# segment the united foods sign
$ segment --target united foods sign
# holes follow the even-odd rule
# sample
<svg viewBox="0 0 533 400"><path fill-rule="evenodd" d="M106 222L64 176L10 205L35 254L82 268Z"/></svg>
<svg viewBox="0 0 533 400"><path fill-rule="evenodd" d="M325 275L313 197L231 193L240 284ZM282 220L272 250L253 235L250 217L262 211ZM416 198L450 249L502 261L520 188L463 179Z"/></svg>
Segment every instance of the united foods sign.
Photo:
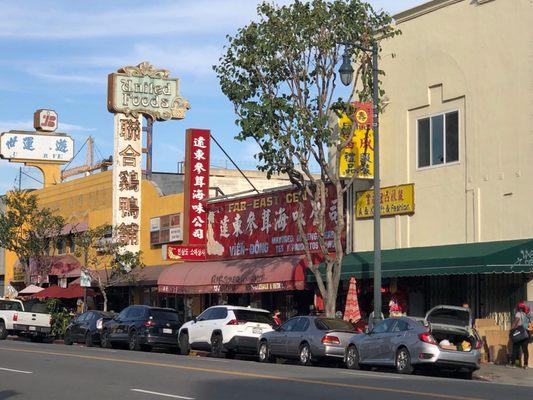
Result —
<svg viewBox="0 0 533 400"><path fill-rule="evenodd" d="M119 69L117 73L108 74L108 110L113 113L122 113L128 116L136 116L140 114L148 115L157 120L181 119L185 118L185 111L190 108L189 103L179 93L179 78L169 78L170 71L163 69L157 69L147 62L143 62L136 66L127 66Z"/></svg>

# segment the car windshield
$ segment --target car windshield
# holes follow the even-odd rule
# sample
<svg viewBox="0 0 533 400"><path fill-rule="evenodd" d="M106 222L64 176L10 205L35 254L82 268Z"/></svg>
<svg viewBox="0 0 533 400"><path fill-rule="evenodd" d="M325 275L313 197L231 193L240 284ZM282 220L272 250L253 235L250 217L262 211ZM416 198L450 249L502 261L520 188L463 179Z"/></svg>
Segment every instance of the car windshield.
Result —
<svg viewBox="0 0 533 400"><path fill-rule="evenodd" d="M47 314L48 310L46 304L33 300L28 301L24 302L24 307L25 311L34 313L38 313Z"/></svg>
<svg viewBox="0 0 533 400"><path fill-rule="evenodd" d="M170 310L154 309L151 310L151 315L154 319L158 320L173 321L179 322L179 317L178 313Z"/></svg>
<svg viewBox="0 0 533 400"><path fill-rule="evenodd" d="M323 330L342 330L355 331L355 329L350 322L339 319L335 319L318 318L316 321L316 325L318 329Z"/></svg>
<svg viewBox="0 0 533 400"><path fill-rule="evenodd" d="M271 325L275 324L274 320L268 312L264 312L248 310L233 310L238 321L253 322L262 323Z"/></svg>

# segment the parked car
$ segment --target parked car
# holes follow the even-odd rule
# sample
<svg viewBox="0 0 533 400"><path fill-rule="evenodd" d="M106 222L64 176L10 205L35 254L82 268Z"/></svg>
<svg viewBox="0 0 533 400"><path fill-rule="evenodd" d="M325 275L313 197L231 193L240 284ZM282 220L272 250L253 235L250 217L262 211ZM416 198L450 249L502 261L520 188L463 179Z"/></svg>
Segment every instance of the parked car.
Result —
<svg viewBox="0 0 533 400"><path fill-rule="evenodd" d="M91 347L96 343L100 343L100 334L104 322L114 318L114 313L94 310L91 310L78 315L74 317L67 327L65 332L64 341L65 345L71 345L75 342L83 342L87 347Z"/></svg>
<svg viewBox="0 0 533 400"><path fill-rule="evenodd" d="M210 351L212 356L217 357L225 356L231 358L237 353L243 353L256 354L258 339L265 332L272 331L275 323L269 311L247 307L229 306L224 305L208 308L197 317L182 326L179 333L180 354L187 355L191 349Z"/></svg>
<svg viewBox="0 0 533 400"><path fill-rule="evenodd" d="M480 354L482 343L477 333L472 327L471 311L467 308L441 305L431 309L423 320L417 320L409 317L389 318L384 320L378 324L368 333L355 335L351 340L346 350L345 361L346 367L356 369L373 366L394 366L399 373L410 374L417 367L432 367L455 371L464 377L471 378L473 372L479 368Z"/></svg>
<svg viewBox="0 0 533 400"><path fill-rule="evenodd" d="M336 358L342 360L347 346L351 337L356 333L353 325L349 322L339 319L311 316L301 316L290 319L273 331L262 334L259 340L258 353L260 362L273 362L276 357L297 359L301 365L309 365L316 360L328 358Z"/></svg>
<svg viewBox="0 0 533 400"><path fill-rule="evenodd" d="M113 318L103 324L101 335L101 347L112 347L117 344L128 344L129 350L144 350L149 351L153 347L160 347L177 348L178 342L178 333L181 323L177 312L173 309L152 307L143 305L133 305L126 308Z"/></svg>
<svg viewBox="0 0 533 400"><path fill-rule="evenodd" d="M51 329L51 317L45 304L37 300L24 301L4 298L0 298L0 340L4 340L10 334L15 334L19 336L29 336L32 340L39 341L50 335Z"/></svg>

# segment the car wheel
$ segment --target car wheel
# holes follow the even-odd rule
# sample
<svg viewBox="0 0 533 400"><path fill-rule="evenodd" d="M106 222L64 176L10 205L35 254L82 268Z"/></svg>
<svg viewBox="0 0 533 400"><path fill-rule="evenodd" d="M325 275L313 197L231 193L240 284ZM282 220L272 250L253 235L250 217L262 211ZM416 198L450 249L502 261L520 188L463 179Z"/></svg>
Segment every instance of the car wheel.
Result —
<svg viewBox="0 0 533 400"><path fill-rule="evenodd" d="M110 340L108 331L106 330L104 330L101 334L101 347L104 348L112 348L112 344Z"/></svg>
<svg viewBox="0 0 533 400"><path fill-rule="evenodd" d="M222 335L220 334L214 334L211 339L211 356L215 358L219 358L222 357Z"/></svg>
<svg viewBox="0 0 533 400"><path fill-rule="evenodd" d="M409 351L404 346L397 351L395 363L397 372L401 374L410 374L413 372L413 368L411 363Z"/></svg>
<svg viewBox="0 0 533 400"><path fill-rule="evenodd" d="M86 347L93 347L93 340L92 335L90 331L87 331L85 337L85 343Z"/></svg>
<svg viewBox="0 0 533 400"><path fill-rule="evenodd" d="M0 340L5 340L7 338L8 334L7 330L3 321L0 321Z"/></svg>
<svg viewBox="0 0 533 400"><path fill-rule="evenodd" d="M136 331L131 331L129 335L128 346L130 351L140 351L141 349L141 345L140 347L138 335Z"/></svg>
<svg viewBox="0 0 533 400"><path fill-rule="evenodd" d="M346 368L356 370L362 369L361 368L359 361L360 360L358 351L355 345L350 345L347 350L345 358L345 364Z"/></svg>
<svg viewBox="0 0 533 400"><path fill-rule="evenodd" d="M67 330L64 335L64 344L67 345L72 345L73 343L70 331Z"/></svg>
<svg viewBox="0 0 533 400"><path fill-rule="evenodd" d="M271 356L270 351L268 344L264 339L260 344L258 352L259 362L266 363L270 363L274 361L274 358Z"/></svg>
<svg viewBox="0 0 533 400"><path fill-rule="evenodd" d="M179 338L179 351L181 355L189 355L190 351L190 347L188 334L186 333L182 333Z"/></svg>
<svg viewBox="0 0 533 400"><path fill-rule="evenodd" d="M305 343L304 343L300 346L299 353L299 361L300 365L307 366L311 365L312 363L312 357L311 350L309 344Z"/></svg>

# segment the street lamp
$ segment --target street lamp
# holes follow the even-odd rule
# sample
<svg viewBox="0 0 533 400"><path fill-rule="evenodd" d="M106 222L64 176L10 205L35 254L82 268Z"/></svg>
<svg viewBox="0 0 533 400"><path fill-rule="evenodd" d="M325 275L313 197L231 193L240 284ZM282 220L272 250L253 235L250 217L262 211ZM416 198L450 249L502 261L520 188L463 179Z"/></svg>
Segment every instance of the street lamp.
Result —
<svg viewBox="0 0 533 400"><path fill-rule="evenodd" d="M350 85L352 81L354 70L351 64L351 52L348 47L354 47L362 51L372 54L372 63L373 77L372 81L373 91L373 121L374 143L374 176L373 180L374 190L374 215L373 219L374 231L374 269L373 273L374 287L374 320L381 320L381 307L382 303L381 292L381 241L380 222L381 212L379 156L379 132L378 109L379 94L378 83L378 45L376 40L372 40L372 48L366 48L356 44L345 44L345 51L342 64L339 70L341 77L341 82L346 86Z"/></svg>

